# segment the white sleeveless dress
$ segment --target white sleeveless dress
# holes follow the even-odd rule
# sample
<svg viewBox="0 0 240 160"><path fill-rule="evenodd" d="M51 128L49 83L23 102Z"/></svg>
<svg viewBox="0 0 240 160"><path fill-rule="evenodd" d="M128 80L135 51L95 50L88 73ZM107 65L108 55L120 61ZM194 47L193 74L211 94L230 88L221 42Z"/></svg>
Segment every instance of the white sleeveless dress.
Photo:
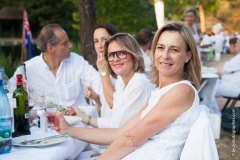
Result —
<svg viewBox="0 0 240 160"><path fill-rule="evenodd" d="M122 159L127 160L175 160L179 159L187 137L193 124L196 120L199 115L200 111L199 103L199 99L197 90L193 87L189 81L184 80L164 87L160 89L159 88L152 91L151 96L148 103L148 107L142 112L141 119L158 103L159 99L173 87L179 84L183 84L184 83L189 85L193 88L195 92L195 96L194 101L191 107L180 115L168 126L164 129L148 139L142 146L129 154Z"/></svg>

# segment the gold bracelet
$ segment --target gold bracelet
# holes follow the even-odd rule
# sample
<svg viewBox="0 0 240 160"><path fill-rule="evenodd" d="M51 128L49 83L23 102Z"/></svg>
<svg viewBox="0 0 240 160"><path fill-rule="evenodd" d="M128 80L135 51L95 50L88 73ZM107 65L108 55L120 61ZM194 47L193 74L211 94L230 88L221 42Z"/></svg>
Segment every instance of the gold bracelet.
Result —
<svg viewBox="0 0 240 160"><path fill-rule="evenodd" d="M88 118L88 122L85 124L90 125L91 120L91 116L89 114Z"/></svg>

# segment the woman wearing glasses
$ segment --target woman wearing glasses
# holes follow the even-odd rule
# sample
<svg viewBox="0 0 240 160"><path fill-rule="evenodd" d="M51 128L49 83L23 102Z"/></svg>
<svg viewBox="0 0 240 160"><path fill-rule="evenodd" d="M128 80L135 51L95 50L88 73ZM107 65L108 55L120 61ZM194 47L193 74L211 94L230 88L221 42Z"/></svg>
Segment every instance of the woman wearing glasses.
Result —
<svg viewBox="0 0 240 160"><path fill-rule="evenodd" d="M200 109L199 104L199 99L197 90L201 79L201 67L194 39L189 29L184 25L176 23L172 23L164 26L157 32L154 38L151 52L152 66L152 73L153 81L158 87L152 92L149 100L142 109L121 128L101 129L96 128L90 129L73 127L68 124L61 114L57 113L54 122L54 128L59 134L67 133L72 137L91 143L110 145L107 149L97 160L114 159L132 160L136 159L147 160L151 159L166 160L179 159L187 137L192 126L198 117ZM114 52L110 46L114 42L110 42L106 49L109 58ZM116 68L121 66L117 63L111 63L111 65L116 65Z"/></svg>
<svg viewBox="0 0 240 160"><path fill-rule="evenodd" d="M109 38L105 43L104 48L104 57L105 61L103 65L105 75L110 75L116 79L115 88L112 111L112 116L109 118L100 118L92 117L83 113L76 107L68 107L73 109L75 111L68 114L82 117L82 122L88 125L98 128L118 128L122 126L140 110L147 101L153 88L153 84L147 79L144 73L144 62L143 58L142 53L135 39L130 35L126 33L118 33Z"/></svg>

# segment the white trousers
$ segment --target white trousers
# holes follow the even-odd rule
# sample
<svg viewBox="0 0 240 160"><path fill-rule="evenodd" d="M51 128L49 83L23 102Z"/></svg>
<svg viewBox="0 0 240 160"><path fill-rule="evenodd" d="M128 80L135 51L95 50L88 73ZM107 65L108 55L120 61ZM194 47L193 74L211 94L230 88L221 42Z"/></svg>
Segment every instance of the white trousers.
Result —
<svg viewBox="0 0 240 160"><path fill-rule="evenodd" d="M219 80L218 87L217 85L217 90L215 96L217 98L225 96L232 97L237 97L240 93L240 88L236 85L232 83L224 81L225 80ZM213 112L221 116L221 112L216 100L215 98L212 105L212 108L211 108Z"/></svg>

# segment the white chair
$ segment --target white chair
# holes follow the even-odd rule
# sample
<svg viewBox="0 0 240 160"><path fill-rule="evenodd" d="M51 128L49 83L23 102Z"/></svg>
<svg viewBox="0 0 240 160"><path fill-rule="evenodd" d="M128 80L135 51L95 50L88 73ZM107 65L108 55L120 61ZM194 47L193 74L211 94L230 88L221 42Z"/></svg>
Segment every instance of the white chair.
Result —
<svg viewBox="0 0 240 160"><path fill-rule="evenodd" d="M219 159L217 150L214 138L210 119L208 109L205 105L200 105L201 108L199 116L196 121L193 125L188 136L184 147L181 154L180 160L188 160L192 159L197 160L217 160Z"/></svg>

